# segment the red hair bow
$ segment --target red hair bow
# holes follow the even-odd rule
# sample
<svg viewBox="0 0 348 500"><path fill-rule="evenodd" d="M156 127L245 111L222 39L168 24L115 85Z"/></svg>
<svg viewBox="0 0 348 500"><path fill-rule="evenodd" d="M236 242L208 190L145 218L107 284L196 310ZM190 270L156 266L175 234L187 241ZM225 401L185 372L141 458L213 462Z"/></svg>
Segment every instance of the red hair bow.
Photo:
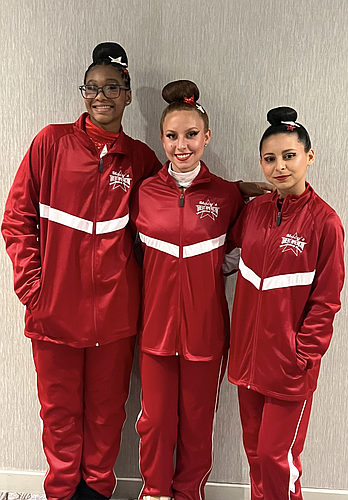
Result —
<svg viewBox="0 0 348 500"><path fill-rule="evenodd" d="M196 105L195 98L194 100L194 95L189 98L185 96L183 100L186 103L190 105L195 107Z"/></svg>

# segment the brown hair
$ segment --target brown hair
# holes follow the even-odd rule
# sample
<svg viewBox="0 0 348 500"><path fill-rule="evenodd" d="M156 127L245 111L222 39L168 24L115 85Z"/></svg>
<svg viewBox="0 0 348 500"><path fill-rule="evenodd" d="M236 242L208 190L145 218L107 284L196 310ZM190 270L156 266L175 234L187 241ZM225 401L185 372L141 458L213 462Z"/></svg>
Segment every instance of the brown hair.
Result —
<svg viewBox="0 0 348 500"><path fill-rule="evenodd" d="M163 111L160 122L160 126L161 136L163 133L163 127L164 121L167 115L175 111L189 111L193 110L199 114L204 123L204 131L208 133L209 127L209 119L207 114L203 107L198 104L199 90L197 86L194 82L187 80L179 80L168 83L162 90L162 98L170 104Z"/></svg>

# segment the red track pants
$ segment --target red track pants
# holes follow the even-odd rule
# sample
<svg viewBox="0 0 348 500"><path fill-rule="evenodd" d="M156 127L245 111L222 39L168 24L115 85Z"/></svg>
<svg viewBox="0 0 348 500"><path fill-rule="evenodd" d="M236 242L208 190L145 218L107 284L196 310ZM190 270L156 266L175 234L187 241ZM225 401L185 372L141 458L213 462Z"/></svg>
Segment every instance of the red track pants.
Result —
<svg viewBox="0 0 348 500"><path fill-rule="evenodd" d="M142 385L142 412L137 424L137 429L141 439L140 450L140 467L144 482L140 498L146 495L173 497L177 500L197 500L204 499L204 487L212 467L212 432L221 372L221 360L206 362L185 360L182 356L158 356L140 352L140 365ZM176 449L176 467L173 459Z"/></svg>
<svg viewBox="0 0 348 500"><path fill-rule="evenodd" d="M268 397L240 386L238 392L241 419L243 430L243 441L250 468L251 490L251 500L302 500L301 488L299 479L302 473L300 454L303 449L308 426L312 402L312 395L307 401L286 401Z"/></svg>
<svg viewBox="0 0 348 500"><path fill-rule="evenodd" d="M43 421L43 446L49 467L44 484L46 495L49 500L67 500L72 497L81 479L85 480L88 486L106 497L111 497L116 482L113 469L119 449L122 428L125 418L124 406L128 396L130 376L132 367L135 337L129 337L107 345L87 348L76 348L44 341L32 341L34 361L37 373L38 394L41 406L40 415Z"/></svg>

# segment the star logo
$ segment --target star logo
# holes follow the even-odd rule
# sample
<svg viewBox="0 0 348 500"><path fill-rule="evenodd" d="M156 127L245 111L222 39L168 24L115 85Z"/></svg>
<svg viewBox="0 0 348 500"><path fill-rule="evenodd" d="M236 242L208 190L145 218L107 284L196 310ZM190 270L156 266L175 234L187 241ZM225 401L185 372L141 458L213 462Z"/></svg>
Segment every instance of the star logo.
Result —
<svg viewBox="0 0 348 500"><path fill-rule="evenodd" d="M112 171L112 174L110 174L110 181L109 185L114 187L111 189L116 189L120 187L122 189L126 192L130 187L132 179L129 175L124 173L120 170L119 172Z"/></svg>
<svg viewBox="0 0 348 500"><path fill-rule="evenodd" d="M292 236L289 232L285 237L282 237L282 242L281 240L280 248L283 248L282 252L291 251L297 256L301 253L303 252L304 248L307 243L303 237L298 236L297 232L293 235Z"/></svg>
<svg viewBox="0 0 348 500"><path fill-rule="evenodd" d="M200 201L198 205L196 205L196 215L199 215L201 219L208 216L209 217L213 220L214 220L214 222L218 215L219 209L217 205L217 203L213 203L208 200L209 201Z"/></svg>
<svg viewBox="0 0 348 500"><path fill-rule="evenodd" d="M292 131L295 129L295 126L291 125L287 125L287 130Z"/></svg>

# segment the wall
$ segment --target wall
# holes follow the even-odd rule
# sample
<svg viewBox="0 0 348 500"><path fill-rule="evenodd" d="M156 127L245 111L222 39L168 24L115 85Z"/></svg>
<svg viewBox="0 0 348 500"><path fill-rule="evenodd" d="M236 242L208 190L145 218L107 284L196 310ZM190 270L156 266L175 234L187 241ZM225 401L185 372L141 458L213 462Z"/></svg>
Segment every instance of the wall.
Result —
<svg viewBox="0 0 348 500"><path fill-rule="evenodd" d="M163 160L157 124L164 105L160 95L161 88L172 79L186 78L194 80L201 89L201 101L211 118L212 139L205 153L205 160L214 172L229 179L262 180L258 160L258 142L266 126L266 112L273 106L291 105L299 111L299 119L310 131L317 158L309 173L309 180L320 195L336 209L347 228L347 158L348 32L346 28L348 2L333 0L241 0L195 1L128 0L124 1L2 0L0 40L2 49L0 200L2 207L19 163L35 134L45 125L52 122L74 121L84 109L78 90L94 46L101 41L114 40L125 46L129 57L133 88L133 103L125 112L124 128L130 135L148 142ZM0 339L0 436L0 470L44 471L46 466L40 443L40 427L30 343L23 335L23 309L13 294L11 265L2 245L0 249L1 288L0 297L2 332ZM303 459L304 467L303 483L306 487L348 489L347 462L348 458L347 349L347 291L343 295L343 309L336 319L334 339L324 360ZM215 430L215 464L211 477L212 481L228 483L248 483L247 464L242 449L235 388L224 381ZM135 367L122 448L116 467L119 477L138 477L137 442L134 425L139 409L139 373ZM232 298L233 282L228 285L228 295Z"/></svg>

